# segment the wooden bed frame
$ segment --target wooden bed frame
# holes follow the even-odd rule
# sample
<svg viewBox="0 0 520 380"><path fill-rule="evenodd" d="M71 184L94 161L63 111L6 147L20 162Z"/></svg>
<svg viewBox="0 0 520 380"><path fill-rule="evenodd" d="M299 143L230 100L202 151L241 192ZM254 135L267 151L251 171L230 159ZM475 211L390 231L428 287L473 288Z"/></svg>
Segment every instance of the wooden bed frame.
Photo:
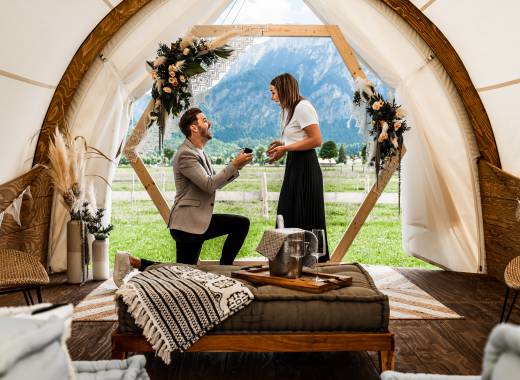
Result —
<svg viewBox="0 0 520 380"><path fill-rule="evenodd" d="M261 334L257 333L247 334L208 334L192 345L187 351L192 352L323 352L346 351L374 351L378 352L379 365L381 372L394 369L394 334L390 332L385 333L349 332L311 332L307 333L269 333ZM128 352L154 352L150 344L142 335L134 334L119 334L116 329L112 335L112 359L126 359Z"/></svg>

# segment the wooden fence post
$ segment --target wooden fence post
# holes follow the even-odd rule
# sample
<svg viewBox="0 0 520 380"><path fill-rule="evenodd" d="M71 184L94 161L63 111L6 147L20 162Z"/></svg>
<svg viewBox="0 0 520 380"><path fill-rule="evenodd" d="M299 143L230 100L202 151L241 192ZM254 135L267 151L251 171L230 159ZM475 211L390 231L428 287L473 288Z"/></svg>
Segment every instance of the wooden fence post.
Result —
<svg viewBox="0 0 520 380"><path fill-rule="evenodd" d="M262 210L262 214L265 220L269 218L268 201L267 176L265 170L262 174L261 179L261 192Z"/></svg>

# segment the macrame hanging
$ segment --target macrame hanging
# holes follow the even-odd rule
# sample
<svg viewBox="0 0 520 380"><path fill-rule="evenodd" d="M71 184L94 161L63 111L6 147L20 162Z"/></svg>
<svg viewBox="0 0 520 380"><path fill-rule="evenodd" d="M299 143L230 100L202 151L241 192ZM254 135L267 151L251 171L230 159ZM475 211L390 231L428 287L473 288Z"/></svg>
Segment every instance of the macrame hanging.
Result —
<svg viewBox="0 0 520 380"><path fill-rule="evenodd" d="M227 43L233 51L230 57L226 60L220 60L208 67L204 66L207 71L192 78L189 83L192 96L192 104L196 104L200 105L204 103L210 88L228 72L232 68L239 58L248 47L252 45L254 37L248 34L247 32L250 27L242 26L237 26L236 28L239 35L233 38ZM261 27L262 32L268 29L266 27Z"/></svg>

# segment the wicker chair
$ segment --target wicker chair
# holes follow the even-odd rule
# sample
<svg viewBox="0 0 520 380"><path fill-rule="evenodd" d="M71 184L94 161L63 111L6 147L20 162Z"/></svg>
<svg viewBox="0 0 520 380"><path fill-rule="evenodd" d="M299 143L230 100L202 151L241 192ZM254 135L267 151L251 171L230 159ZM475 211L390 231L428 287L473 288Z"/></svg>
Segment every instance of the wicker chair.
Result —
<svg viewBox="0 0 520 380"><path fill-rule="evenodd" d="M504 279L506 284L506 292L503 306L501 315L500 322L507 322L515 305L519 289L520 291L520 255L511 260L508 264L505 269L504 275ZM510 290L513 290L513 297L511 305L506 316L507 302L508 304L509 294Z"/></svg>
<svg viewBox="0 0 520 380"><path fill-rule="evenodd" d="M34 301L30 290L35 290L38 302L41 303L42 301L41 287L49 283L49 278L47 273L37 257L30 254L12 249L0 249L0 294L19 292L23 292L24 297L27 305L33 305Z"/></svg>

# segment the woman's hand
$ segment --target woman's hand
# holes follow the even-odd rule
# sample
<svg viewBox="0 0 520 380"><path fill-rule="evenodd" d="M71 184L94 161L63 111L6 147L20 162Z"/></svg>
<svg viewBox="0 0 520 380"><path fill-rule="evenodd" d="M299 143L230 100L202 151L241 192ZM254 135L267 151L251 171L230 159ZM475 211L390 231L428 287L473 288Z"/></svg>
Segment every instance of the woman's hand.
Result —
<svg viewBox="0 0 520 380"><path fill-rule="evenodd" d="M272 149L277 147L283 145L283 144L284 143L279 140L275 140L270 143L266 153L267 153L269 156L272 150Z"/></svg>
<svg viewBox="0 0 520 380"><path fill-rule="evenodd" d="M268 163L272 163L280 159L285 154L287 150L285 145L279 145L274 147L273 147L268 150L268 154L269 158Z"/></svg>

